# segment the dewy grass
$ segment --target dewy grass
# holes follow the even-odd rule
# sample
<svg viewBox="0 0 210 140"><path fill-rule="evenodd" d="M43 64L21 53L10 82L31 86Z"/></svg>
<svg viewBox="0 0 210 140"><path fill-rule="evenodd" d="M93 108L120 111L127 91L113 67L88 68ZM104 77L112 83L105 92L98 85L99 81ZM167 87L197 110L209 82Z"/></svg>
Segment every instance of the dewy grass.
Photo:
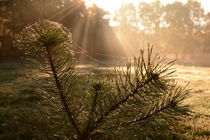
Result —
<svg viewBox="0 0 210 140"><path fill-rule="evenodd" d="M52 129L50 125L55 123L50 119L48 119L46 113L50 107L46 101L46 99L42 97L43 91L37 90L38 86L35 80L30 79L23 75L39 74L38 70L29 70L22 65L18 62L16 62L20 64L8 63L0 64L0 74L1 72L0 81L1 81L2 77L7 77L8 81L1 82L0 86L0 139L14 139L12 140L21 139L51 139L51 136L55 134L55 132L59 130L59 128ZM163 127L158 128L158 133L150 133L145 137L153 137L153 139L157 138L164 139L196 139L209 139L210 127L210 119L204 116L197 115L194 117L190 118L178 123L174 126L167 130ZM210 98L210 94L206 93L210 88L210 87L198 87L194 86L192 91L191 98L189 98L187 102L196 114L201 113L200 110L206 110L203 112L208 112L210 109L210 107L206 106L209 102L209 100L203 100L203 98L208 99ZM83 83L81 84L83 89L87 89L85 87L91 84L95 76L83 75L80 75L80 79ZM187 80L188 74L184 74L184 76L180 77L180 81L190 82ZM195 67L201 72L207 70L208 68ZM132 134L130 129L126 135L133 137L133 132ZM131 130L139 134L139 128L133 129ZM99 78L106 77L102 75L99 75ZM38 100L31 101L31 98L34 98ZM111 139L111 137L106 135L107 139ZM206 80L202 82L210 82L210 80ZM102 140L106 136L98 138ZM182 67L187 70L189 67ZM5 66L8 69L5 72ZM196 80L195 83L199 82L199 80ZM193 108L197 105L196 109ZM205 108L201 107L205 105ZM105 74L107 73L105 69ZM210 115L209 113L205 115ZM15 75L15 79L13 78Z"/></svg>

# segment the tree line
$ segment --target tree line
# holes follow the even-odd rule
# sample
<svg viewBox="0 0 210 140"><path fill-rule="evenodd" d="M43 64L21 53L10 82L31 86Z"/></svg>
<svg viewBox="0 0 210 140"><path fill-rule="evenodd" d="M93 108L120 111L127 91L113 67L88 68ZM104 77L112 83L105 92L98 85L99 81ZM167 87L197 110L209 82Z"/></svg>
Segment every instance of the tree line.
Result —
<svg viewBox="0 0 210 140"><path fill-rule="evenodd" d="M8 57L9 58L17 54L13 48L13 40L17 37L19 32L27 25L42 19L49 19L61 23L72 32L76 46L85 50L86 51L78 54L79 56L85 53L90 56L99 59L103 59L108 53L107 57L112 55L116 56L124 54L124 52L134 53L144 44L142 42L155 44L160 51L168 53L175 53L178 58L192 58L199 53L202 54L210 53L210 41L209 37L210 33L210 13L206 12L198 1L190 0L186 3L176 2L164 5L158 0L151 3L145 2L140 2L137 6L132 4L122 4L121 8L117 10L112 20L118 23L118 26L112 27L110 25L110 19L106 16L110 14L97 6L87 8L82 0L20 0L2 0L0 3L0 26L1 30L0 35L0 56Z"/></svg>
<svg viewBox="0 0 210 140"><path fill-rule="evenodd" d="M210 13L204 10L200 2L194 0L190 0L186 3L182 3L177 1L166 5L163 5L160 0L158 0L151 3L144 2L140 2L137 6L132 4L123 4L120 9L116 12L115 16L115 20L120 24L116 29L117 31L121 31L124 37L124 38L128 39L129 44L136 44L132 46L139 46L139 41L143 40L147 42L151 42L158 45L161 49L168 53L175 52L179 58L183 58L187 56L191 58L198 53L210 53L210 41L209 37L210 33Z"/></svg>

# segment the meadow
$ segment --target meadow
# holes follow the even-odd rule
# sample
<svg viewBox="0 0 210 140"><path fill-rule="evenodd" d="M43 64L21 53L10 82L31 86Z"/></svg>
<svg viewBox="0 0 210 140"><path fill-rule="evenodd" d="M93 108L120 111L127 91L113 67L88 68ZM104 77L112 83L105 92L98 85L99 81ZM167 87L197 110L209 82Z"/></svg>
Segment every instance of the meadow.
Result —
<svg viewBox="0 0 210 140"><path fill-rule="evenodd" d="M35 68L28 68L24 67L22 63L18 62L1 62L0 65L0 140L21 140L44 139L49 139L49 136L52 135L54 130L51 129L50 125L53 125L54 122L49 121L46 117L45 114L48 109L47 103L41 94L38 87L39 86L34 79L32 75L38 72ZM176 127L172 127L169 134L163 134L162 139L191 139L206 140L210 139L210 68L208 67L185 66L181 65L176 65L176 70L177 69L175 78L179 84L185 85L189 83L189 86L192 90L190 97L186 100L185 104L189 105L193 112L192 116L183 121L176 124ZM102 75L110 72L112 68L81 65L76 68L84 75L95 74Z"/></svg>

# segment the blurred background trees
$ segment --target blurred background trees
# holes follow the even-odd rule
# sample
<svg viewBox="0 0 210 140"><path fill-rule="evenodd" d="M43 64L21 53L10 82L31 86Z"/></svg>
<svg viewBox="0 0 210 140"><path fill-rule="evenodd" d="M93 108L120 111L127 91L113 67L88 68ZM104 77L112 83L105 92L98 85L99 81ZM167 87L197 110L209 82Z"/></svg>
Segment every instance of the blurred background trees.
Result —
<svg viewBox="0 0 210 140"><path fill-rule="evenodd" d="M17 37L19 32L23 29L23 27L36 21L43 19L49 19L61 23L65 26L69 28L73 34L73 38L76 46L86 49L88 54L97 58L97 54L94 52L104 53L105 49L112 45L109 39L116 40L114 34L109 25L109 20L104 16L108 14L102 9L96 6L89 8L87 8L82 0L43 0L4 0L0 2L1 9L0 20L1 30L0 39L1 43L0 48L0 57L7 58L12 58L17 56L17 53L14 51L12 41ZM109 37L105 37L105 35ZM114 44L118 45L117 43Z"/></svg>
<svg viewBox="0 0 210 140"><path fill-rule="evenodd" d="M12 42L17 36L21 29L25 26L41 19L49 19L61 23L65 26L70 29L73 34L73 38L76 46L86 50L78 54L82 59L86 59L83 54L102 60L106 58L116 58L110 56L131 56L133 55L148 42L154 44L158 50L170 55L181 60L186 60L190 61L197 56L209 55L210 49L210 41L209 37L210 33L210 13L206 12L198 1L190 0L186 3L176 2L164 5L158 0L149 3L147 2L141 2L137 5L133 5L132 3L126 3L122 4L120 9L118 9L113 17L107 12L95 5L88 8L82 0L18 0L1 0L0 3L0 52L0 57L11 58L18 55L12 47ZM118 24L112 27L109 23L114 22Z"/></svg>
<svg viewBox="0 0 210 140"><path fill-rule="evenodd" d="M133 28L135 28L134 32L137 33L137 41L132 38L129 44L135 43L135 49L143 46L141 42L149 42L159 47L158 49L165 53L174 55L178 59L185 59L192 60L195 55L205 55L209 53L210 44L208 43L210 39L208 34L209 30L210 18L210 14L205 11L204 10L199 2L194 0L189 0L185 4L177 1L166 5L163 5L160 0L158 0L151 3L144 2L140 2L138 6L135 6L131 4L126 5L122 5L122 6L116 15L115 19L119 22L119 26L124 27L126 22L127 30L121 30L118 28L115 29L122 34L128 35Z"/></svg>

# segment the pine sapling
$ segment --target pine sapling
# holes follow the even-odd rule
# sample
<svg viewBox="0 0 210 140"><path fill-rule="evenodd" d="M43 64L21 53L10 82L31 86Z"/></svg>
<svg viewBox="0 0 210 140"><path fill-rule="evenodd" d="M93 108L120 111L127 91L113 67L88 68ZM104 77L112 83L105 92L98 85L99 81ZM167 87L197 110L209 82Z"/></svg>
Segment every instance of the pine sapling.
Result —
<svg viewBox="0 0 210 140"><path fill-rule="evenodd" d="M125 135L126 129L133 130L137 129L142 132L153 125L157 125L162 120L175 120L189 114L189 108L183 105L182 103L189 93L189 91L186 87L178 86L173 78L174 69L173 68L174 61L167 63L160 57L157 55L153 55L153 49L150 45L146 53L142 49L139 56L134 58L133 61L128 61L125 67L121 67L115 68L113 76L102 80L93 80L89 83L85 83L84 80L80 80L81 76L75 70L76 62L72 49L72 34L64 27L57 23L46 20L43 20L29 26L24 29L20 34L15 46L19 50L24 53L26 58L39 64L41 71L49 75L49 79L50 87L56 91L52 94L47 91L47 99L54 103L52 109L60 111L59 107L62 107L62 113L52 114L50 116L59 116L63 113L64 118L68 118L65 123L61 123L65 129L65 134L58 133L58 137L66 139L78 139L82 140L95 139L102 139L106 136L110 136L114 139L126 139ZM149 125L142 125L146 123Z"/></svg>

